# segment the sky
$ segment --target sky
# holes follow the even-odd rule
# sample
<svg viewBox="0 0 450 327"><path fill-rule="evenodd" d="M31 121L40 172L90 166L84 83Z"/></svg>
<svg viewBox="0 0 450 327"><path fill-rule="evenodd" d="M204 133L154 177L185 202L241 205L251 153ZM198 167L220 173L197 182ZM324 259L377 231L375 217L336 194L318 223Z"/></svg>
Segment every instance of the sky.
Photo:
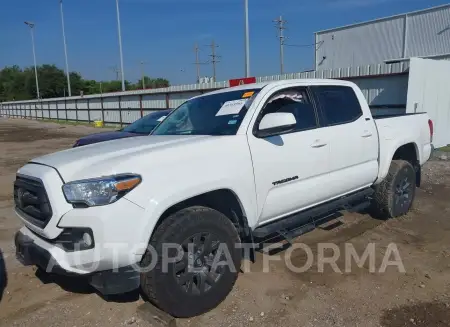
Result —
<svg viewBox="0 0 450 327"><path fill-rule="evenodd" d="M198 42L200 49L200 61L205 62L210 59L211 48L207 46L214 40L218 46L216 50L221 57L217 67L217 81L244 77L244 0L119 0L123 50L125 78L132 82L138 81L143 67L146 76L167 78L173 84L195 83L196 75L194 44ZM285 72L296 72L313 69L314 47L314 32L322 30L449 3L443 0L249 0L250 44L251 76L260 76L278 74L280 69L279 58L279 41L273 20L281 15L287 21L285 30L286 44L307 46L303 47L285 47ZM116 10L115 0L63 0L68 57L70 71L78 71L85 79L109 80L117 77L113 67L120 67ZM59 0L0 0L0 68L11 65L30 66L33 62L30 31L23 21L35 22L35 36L37 64L55 64L64 69L64 53ZM205 64L201 66L201 76L212 76L212 64Z"/></svg>

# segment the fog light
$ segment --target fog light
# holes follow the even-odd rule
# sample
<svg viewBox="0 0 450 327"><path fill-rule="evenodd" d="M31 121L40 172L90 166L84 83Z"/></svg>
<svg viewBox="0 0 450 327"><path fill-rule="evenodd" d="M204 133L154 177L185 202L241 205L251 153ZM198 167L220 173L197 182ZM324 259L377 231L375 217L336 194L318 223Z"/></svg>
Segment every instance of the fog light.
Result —
<svg viewBox="0 0 450 327"><path fill-rule="evenodd" d="M93 241L91 235L88 233L84 233L82 237L82 239L86 247L91 247L93 243Z"/></svg>
<svg viewBox="0 0 450 327"><path fill-rule="evenodd" d="M93 233L90 228L64 228L63 232L59 235L57 239L53 240L53 244L54 243L68 252L79 251L86 250L94 248L95 244Z"/></svg>

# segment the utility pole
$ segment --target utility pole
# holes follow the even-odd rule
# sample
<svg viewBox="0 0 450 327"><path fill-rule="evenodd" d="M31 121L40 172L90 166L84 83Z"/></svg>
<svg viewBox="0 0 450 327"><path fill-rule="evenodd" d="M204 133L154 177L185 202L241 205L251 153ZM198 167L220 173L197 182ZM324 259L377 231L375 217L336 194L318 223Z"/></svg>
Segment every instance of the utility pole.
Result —
<svg viewBox="0 0 450 327"><path fill-rule="evenodd" d="M199 53L199 49L198 44L195 44L194 50L195 52L195 62L197 74L197 83L200 83L200 70Z"/></svg>
<svg viewBox="0 0 450 327"><path fill-rule="evenodd" d="M280 51L280 74L284 74L284 40L285 42L284 30L286 29L284 25L287 21L283 20L282 16L280 15L278 19L274 20L276 24L276 26L279 31Z"/></svg>
<svg viewBox="0 0 450 327"><path fill-rule="evenodd" d="M64 47L65 60L65 64L67 81L68 94L70 98L72 95L71 90L70 77L68 61L67 48L65 32L64 16L63 11L63 0L60 0L60 10L62 27L62 31Z"/></svg>
<svg viewBox="0 0 450 327"><path fill-rule="evenodd" d="M117 66L113 66L109 68L116 74L116 80L119 80L120 73L120 69L117 68Z"/></svg>
<svg viewBox="0 0 450 327"><path fill-rule="evenodd" d="M144 65L147 63L143 61L140 62L141 68L141 73L142 89L145 89L146 88L145 81L145 76Z"/></svg>
<svg viewBox="0 0 450 327"><path fill-rule="evenodd" d="M36 55L35 49L34 30L35 24L31 22L27 21L23 22L30 28L31 37L32 45L32 49L34 64L35 75L36 87L37 95L37 99L40 99L40 94L39 85L37 68Z"/></svg>
<svg viewBox="0 0 450 327"><path fill-rule="evenodd" d="M207 62L200 62L199 55L200 48L199 47L197 43L196 43L194 47L195 57L195 61L196 69L197 79L196 83L200 83L201 74L200 73L200 65L204 65L209 63Z"/></svg>
<svg viewBox="0 0 450 327"><path fill-rule="evenodd" d="M216 52L216 48L220 47L214 43L216 42L213 40L210 46L211 48L211 53L210 58L211 56L211 62L213 66L213 81L216 82L216 64L220 62L218 59L222 56L217 55Z"/></svg>

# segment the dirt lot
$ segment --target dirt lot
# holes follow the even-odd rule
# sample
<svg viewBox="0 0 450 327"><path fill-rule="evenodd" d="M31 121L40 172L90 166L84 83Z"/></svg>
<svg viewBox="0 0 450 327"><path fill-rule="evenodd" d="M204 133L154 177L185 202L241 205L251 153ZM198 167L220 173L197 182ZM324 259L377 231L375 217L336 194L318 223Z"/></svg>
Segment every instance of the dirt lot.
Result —
<svg viewBox="0 0 450 327"><path fill-rule="evenodd" d="M255 264L250 265L251 272L241 274L232 293L218 308L200 317L176 321L179 326L380 326L390 327L411 326L450 326L450 161L431 161L424 167L424 186L418 192L414 210L407 216L386 222L374 219L367 215L347 214L339 219L344 223L333 230L319 229L297 240L315 247L318 242L333 242L343 250L346 243L351 243L360 256L369 243L375 243L377 272L371 272L367 263L361 269L354 264L350 272L344 272L345 263L344 256L336 262L342 273L333 272L328 265L321 274L315 260L311 269L303 273L292 272L283 260L270 262L270 273L262 273L263 255L259 253ZM137 294L130 294L107 301L99 296L88 286L75 280L60 279L37 273L33 267L23 267L15 260L12 239L20 224L13 212L12 187L16 170L31 158L71 146L78 136L88 134L98 130L83 126L69 126L21 120L8 120L0 118L0 248L3 253L8 275L8 284L0 304L0 326L152 326L136 316L136 308L142 303ZM388 267L385 273L379 273L379 268L390 243L396 244L406 272L402 273L396 266ZM294 266L301 267L305 261L304 250L295 250L291 261Z"/></svg>

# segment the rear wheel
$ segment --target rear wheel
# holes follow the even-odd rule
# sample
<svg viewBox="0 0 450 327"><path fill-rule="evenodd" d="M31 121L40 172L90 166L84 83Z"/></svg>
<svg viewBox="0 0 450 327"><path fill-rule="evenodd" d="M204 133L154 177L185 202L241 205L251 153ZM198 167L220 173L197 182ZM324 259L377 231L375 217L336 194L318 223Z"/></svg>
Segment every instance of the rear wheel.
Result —
<svg viewBox="0 0 450 327"><path fill-rule="evenodd" d="M222 302L232 289L237 278L241 259L241 252L236 246L240 241L239 236L232 222L225 216L214 209L203 207L192 207L181 210L165 219L157 229L151 239L150 244L156 251L158 258L156 266L150 271L141 273L141 288L144 294L152 303L168 313L176 317L192 317L206 312L212 309ZM163 244L172 244L167 254L172 260L165 264L163 258L164 253ZM142 263L144 267L149 265L152 259L151 253L149 250L144 257Z"/></svg>
<svg viewBox="0 0 450 327"><path fill-rule="evenodd" d="M380 184L375 187L375 193L372 208L375 215L384 219L397 217L406 214L412 206L415 197L416 185L416 174L413 166L409 162L402 160L394 160L391 164L388 174L384 180Z"/></svg>

